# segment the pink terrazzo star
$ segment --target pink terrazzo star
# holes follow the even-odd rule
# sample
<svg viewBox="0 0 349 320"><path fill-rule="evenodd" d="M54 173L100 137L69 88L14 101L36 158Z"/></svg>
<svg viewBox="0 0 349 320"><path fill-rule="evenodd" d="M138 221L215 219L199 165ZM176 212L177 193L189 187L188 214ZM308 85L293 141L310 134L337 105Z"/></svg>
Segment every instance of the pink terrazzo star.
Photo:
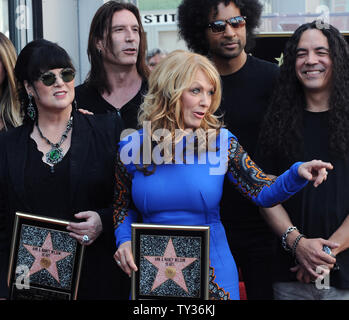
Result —
<svg viewBox="0 0 349 320"><path fill-rule="evenodd" d="M58 272L56 264L59 261L72 254L71 252L66 252L54 250L52 244L51 233L48 233L44 243L43 243L42 247L35 246L23 244L23 246L36 258L28 273L28 277L33 274L45 268L56 280L60 284Z"/></svg>
<svg viewBox="0 0 349 320"><path fill-rule="evenodd" d="M154 265L158 270L155 280L152 287L152 291L159 287L163 283L169 279L173 280L176 283L187 292L188 291L184 277L182 271L183 269L195 261L198 258L177 257L171 238L170 238L163 256L144 256L144 258Z"/></svg>

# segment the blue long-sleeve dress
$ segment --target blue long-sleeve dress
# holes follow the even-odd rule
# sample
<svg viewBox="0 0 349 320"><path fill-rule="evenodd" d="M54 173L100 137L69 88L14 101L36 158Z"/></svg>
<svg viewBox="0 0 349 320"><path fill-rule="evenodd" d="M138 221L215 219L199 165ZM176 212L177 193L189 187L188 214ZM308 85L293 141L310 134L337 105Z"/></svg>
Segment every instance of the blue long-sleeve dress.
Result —
<svg viewBox="0 0 349 320"><path fill-rule="evenodd" d="M114 206L114 218L116 242L117 246L131 239L131 223L136 221L138 212L142 215L143 222L152 224L205 225L210 226L210 278L209 289L210 299L239 299L239 282L237 268L229 248L224 229L220 219L220 203L225 175L227 175L234 186L245 196L259 206L270 207L285 200L305 186L308 181L298 176L298 168L301 163L296 163L287 171L276 179L272 180L265 175L262 171L249 157L238 142L237 138L225 129L221 129L210 148L205 152L191 154L186 152L185 162L178 156L183 155L183 146L188 145L185 141L175 152L176 158L176 163L161 163L161 153L153 152L153 159L158 159L154 174L146 175L136 165L144 152L139 151L144 145L145 136L141 130L127 137L120 142L119 155L119 160L116 167L116 200ZM155 165L150 165L148 170L152 170Z"/></svg>

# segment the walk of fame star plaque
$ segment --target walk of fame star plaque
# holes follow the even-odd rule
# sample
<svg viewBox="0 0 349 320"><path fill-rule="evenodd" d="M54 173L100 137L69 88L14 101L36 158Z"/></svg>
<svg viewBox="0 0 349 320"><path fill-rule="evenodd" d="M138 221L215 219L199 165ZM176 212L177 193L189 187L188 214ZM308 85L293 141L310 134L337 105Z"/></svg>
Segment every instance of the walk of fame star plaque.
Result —
<svg viewBox="0 0 349 320"><path fill-rule="evenodd" d="M61 220L17 212L15 220L11 249L8 279L8 283L10 290L10 299L15 300L76 300L77 294L84 248L79 242L70 236L66 229L69 222Z"/></svg>
<svg viewBox="0 0 349 320"><path fill-rule="evenodd" d="M208 300L209 254L209 227L205 226L153 225L155 224L132 224L132 246L133 254L138 270L132 274L131 298L134 300L149 299L171 299Z"/></svg>

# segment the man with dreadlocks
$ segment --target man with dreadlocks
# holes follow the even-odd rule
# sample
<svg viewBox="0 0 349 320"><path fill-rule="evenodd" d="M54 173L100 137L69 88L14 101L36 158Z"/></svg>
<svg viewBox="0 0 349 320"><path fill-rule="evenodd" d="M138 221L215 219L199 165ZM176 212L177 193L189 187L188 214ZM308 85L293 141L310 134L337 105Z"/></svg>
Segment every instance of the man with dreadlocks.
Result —
<svg viewBox="0 0 349 320"><path fill-rule="evenodd" d="M280 79L262 128L259 147L265 158L263 167L266 172L277 174L296 158L304 161L308 159L319 158L329 161L334 165L334 169L328 177L327 183L317 188L307 188L283 204L269 209L264 209L269 221L273 221L272 225L282 240L275 256L275 270L274 295L276 299L349 299L349 140L349 46L336 27L317 21L300 26L286 44L283 64L280 70ZM275 221L280 221L280 216L284 217L282 224ZM270 220L273 215L275 220Z"/></svg>
<svg viewBox="0 0 349 320"><path fill-rule="evenodd" d="M214 63L221 77L223 89L220 110L224 115L224 123L229 130L235 133L237 137L249 154L254 155L261 123L267 107L278 73L278 65L259 59L248 54L254 44L254 32L260 21L262 6L258 0L183 0L178 10L178 23L180 36L185 40L189 49L209 57ZM271 265L273 234L259 213L258 209L232 189L227 179L224 184L224 188L220 214L226 233L231 251L241 271L246 287L247 298L251 300L272 299Z"/></svg>

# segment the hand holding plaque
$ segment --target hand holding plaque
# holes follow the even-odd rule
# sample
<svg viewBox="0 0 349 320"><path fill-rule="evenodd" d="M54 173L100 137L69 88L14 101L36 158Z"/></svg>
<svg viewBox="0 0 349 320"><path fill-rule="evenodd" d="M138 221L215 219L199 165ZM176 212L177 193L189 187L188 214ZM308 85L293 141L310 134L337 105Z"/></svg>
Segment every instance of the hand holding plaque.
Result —
<svg viewBox="0 0 349 320"><path fill-rule="evenodd" d="M134 257L133 257L131 245L131 241L127 241L122 244L119 247L115 254L114 253L114 258L119 267L126 273L127 273L130 278L131 276L132 271L138 271L138 269L134 261Z"/></svg>
<svg viewBox="0 0 349 320"><path fill-rule="evenodd" d="M98 237L102 231L102 224L101 219L98 213L94 211L83 211L85 212L80 212L74 215L77 219L86 219L86 221L76 223L74 222L70 222L67 228L68 231L70 231L69 235L77 240L82 244L87 245L91 245ZM84 236L88 235L88 241L84 241Z"/></svg>

